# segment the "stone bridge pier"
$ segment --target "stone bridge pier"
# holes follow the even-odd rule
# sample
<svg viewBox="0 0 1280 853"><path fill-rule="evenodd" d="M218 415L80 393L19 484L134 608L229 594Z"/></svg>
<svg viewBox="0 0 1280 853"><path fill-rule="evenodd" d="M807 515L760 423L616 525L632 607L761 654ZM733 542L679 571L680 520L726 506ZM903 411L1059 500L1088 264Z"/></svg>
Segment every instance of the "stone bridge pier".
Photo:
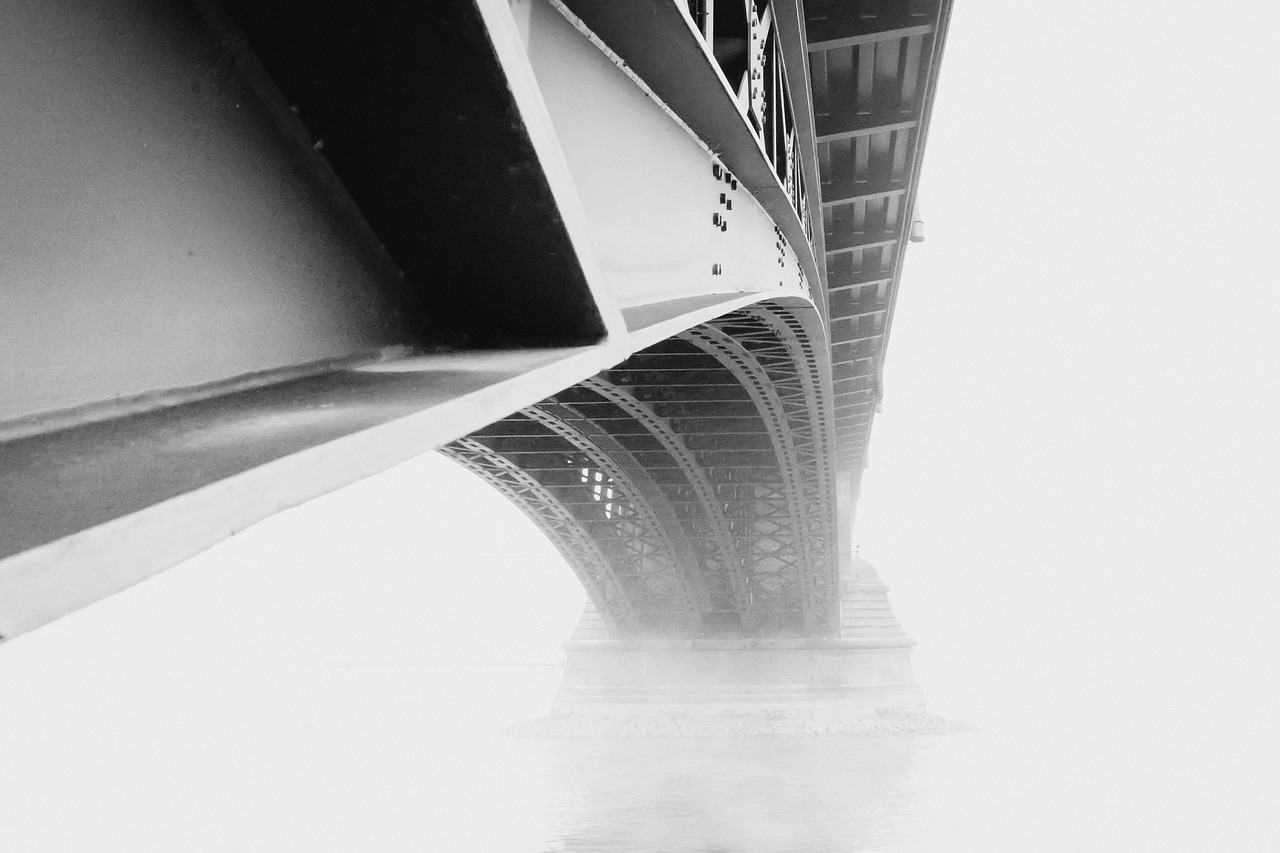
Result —
<svg viewBox="0 0 1280 853"><path fill-rule="evenodd" d="M896 619L887 596L888 589L871 564L856 556L840 588L841 629L837 637L710 638L686 640L611 640L599 614L589 602L572 637L566 645L565 675L554 704L556 712L606 716L642 717L659 712L701 715L782 713L801 720L844 722L876 711L924 709L924 696L912 673L910 653L915 644Z"/></svg>

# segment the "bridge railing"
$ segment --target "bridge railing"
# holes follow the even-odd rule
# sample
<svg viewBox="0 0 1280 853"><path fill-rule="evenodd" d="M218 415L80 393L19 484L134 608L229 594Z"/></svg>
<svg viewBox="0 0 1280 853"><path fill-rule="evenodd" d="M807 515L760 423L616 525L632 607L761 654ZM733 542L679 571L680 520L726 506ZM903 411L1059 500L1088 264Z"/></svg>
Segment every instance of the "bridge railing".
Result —
<svg viewBox="0 0 1280 853"><path fill-rule="evenodd" d="M775 23L773 5L750 0L725 4L709 0L682 0L693 24L714 64L735 96L738 107L801 221L808 240L812 245L812 227L807 201L807 187L800 161L800 143L794 113L795 109ZM797 84L807 87L807 81L801 80Z"/></svg>

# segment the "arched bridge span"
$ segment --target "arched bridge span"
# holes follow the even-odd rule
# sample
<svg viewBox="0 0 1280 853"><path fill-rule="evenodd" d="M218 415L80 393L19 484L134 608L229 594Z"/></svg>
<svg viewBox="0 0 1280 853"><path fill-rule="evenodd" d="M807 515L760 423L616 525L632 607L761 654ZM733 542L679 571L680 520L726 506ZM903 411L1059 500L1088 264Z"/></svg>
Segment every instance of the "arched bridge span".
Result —
<svg viewBox="0 0 1280 853"><path fill-rule="evenodd" d="M832 414L828 407L830 379L815 309L763 303L736 310L639 351L619 364L445 446L443 452L493 484L547 533L584 583L593 603L614 636L820 636L836 632L839 624L832 461Z"/></svg>
<svg viewBox="0 0 1280 853"><path fill-rule="evenodd" d="M563 703L800 699L842 708L918 702L903 634L875 572L853 555L852 523L906 242L914 233L916 187L951 0L440 0L431 3L301 4L287 0L120 0L106 4L26 4L0 33L1 106L17 136L0 154L0 221L19 223L0 280L11 310L0 315L0 636L13 637L148 577L264 517L438 447L513 499L554 541L583 582L592 603L570 647Z"/></svg>

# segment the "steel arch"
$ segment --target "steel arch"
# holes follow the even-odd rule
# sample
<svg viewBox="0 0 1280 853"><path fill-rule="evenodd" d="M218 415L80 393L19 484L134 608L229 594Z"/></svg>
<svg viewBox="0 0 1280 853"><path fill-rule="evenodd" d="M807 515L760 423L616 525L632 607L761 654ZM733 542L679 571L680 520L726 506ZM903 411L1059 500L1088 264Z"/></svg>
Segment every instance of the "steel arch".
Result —
<svg viewBox="0 0 1280 853"><path fill-rule="evenodd" d="M619 364L466 438L465 452L446 451L492 483L497 477L510 497L512 469L524 474L517 502L548 533L580 576L615 637L656 633L825 636L838 629L838 584L834 550L835 497L831 473L832 417L822 398L831 381L817 342L796 308L764 303L732 312L641 350Z"/></svg>

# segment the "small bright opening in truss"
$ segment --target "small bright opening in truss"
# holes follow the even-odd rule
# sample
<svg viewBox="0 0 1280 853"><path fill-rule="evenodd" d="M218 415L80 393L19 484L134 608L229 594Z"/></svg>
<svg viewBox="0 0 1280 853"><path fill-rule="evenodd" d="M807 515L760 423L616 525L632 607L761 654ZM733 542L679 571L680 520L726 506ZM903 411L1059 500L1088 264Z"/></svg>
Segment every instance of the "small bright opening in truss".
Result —
<svg viewBox="0 0 1280 853"><path fill-rule="evenodd" d="M606 519L614 516L616 507L613 501L615 494L611 485L606 484L603 473L599 471L593 472L585 467L580 469L582 484L594 482L592 489L595 501L607 501L605 508Z"/></svg>

